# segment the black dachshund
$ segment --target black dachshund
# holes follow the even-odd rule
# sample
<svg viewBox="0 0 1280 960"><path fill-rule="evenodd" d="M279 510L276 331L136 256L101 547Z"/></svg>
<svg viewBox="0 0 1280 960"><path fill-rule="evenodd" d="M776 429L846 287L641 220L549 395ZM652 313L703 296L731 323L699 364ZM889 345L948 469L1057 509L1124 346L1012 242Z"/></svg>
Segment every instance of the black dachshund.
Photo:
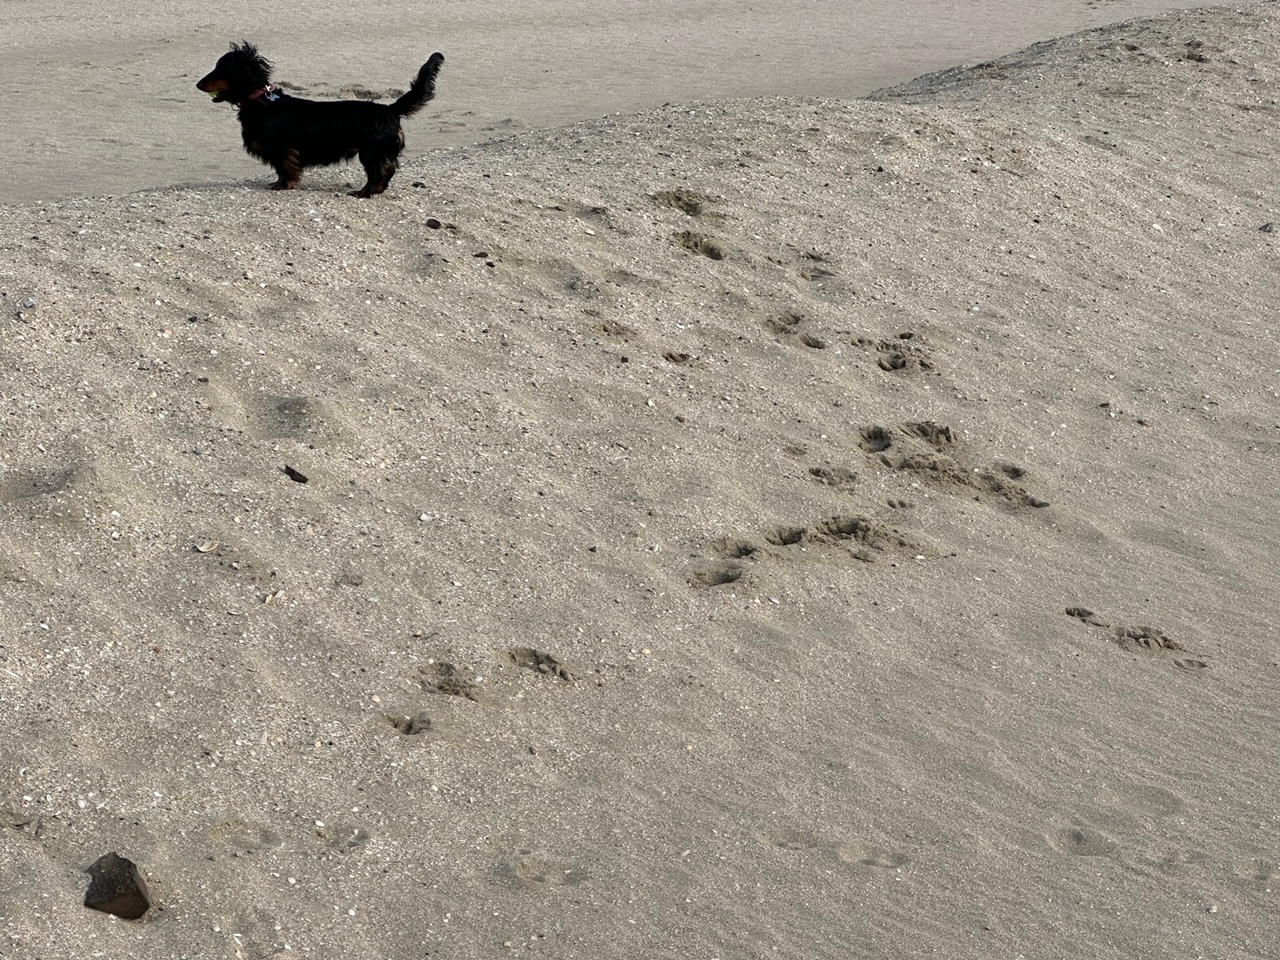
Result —
<svg viewBox="0 0 1280 960"><path fill-rule="evenodd" d="M291 190L299 183L304 167L329 165L358 156L367 174L367 184L350 195L364 198L384 192L396 170L405 143L400 119L415 113L434 97L435 79L444 60L442 53L434 53L419 71L409 90L391 105L352 100L320 102L291 97L270 83L272 66L249 42L242 42L221 57L212 71L197 83L198 89L211 95L214 102L230 102L237 107L246 151L273 167L279 176L272 189Z"/></svg>

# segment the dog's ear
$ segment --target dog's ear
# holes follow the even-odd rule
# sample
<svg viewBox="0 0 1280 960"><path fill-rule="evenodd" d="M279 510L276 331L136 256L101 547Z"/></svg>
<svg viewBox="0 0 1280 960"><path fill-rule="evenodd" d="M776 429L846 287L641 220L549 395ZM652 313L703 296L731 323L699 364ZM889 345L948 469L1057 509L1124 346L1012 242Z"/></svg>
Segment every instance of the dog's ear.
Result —
<svg viewBox="0 0 1280 960"><path fill-rule="evenodd" d="M251 58L266 77L270 76L273 66L266 58L260 55L255 45L246 40L237 45L234 41L231 45L232 51L247 58Z"/></svg>

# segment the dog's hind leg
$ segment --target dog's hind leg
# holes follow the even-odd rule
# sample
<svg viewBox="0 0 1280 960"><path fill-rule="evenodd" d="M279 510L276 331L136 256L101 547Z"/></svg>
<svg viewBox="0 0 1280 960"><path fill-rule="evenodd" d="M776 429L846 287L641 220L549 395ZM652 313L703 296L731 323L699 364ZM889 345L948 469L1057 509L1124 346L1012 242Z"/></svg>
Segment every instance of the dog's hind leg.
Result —
<svg viewBox="0 0 1280 960"><path fill-rule="evenodd" d="M372 154L361 152L360 160L366 172L367 182L361 189L350 192L351 196L367 198L385 191L398 167L397 157L389 157L382 153Z"/></svg>
<svg viewBox="0 0 1280 960"><path fill-rule="evenodd" d="M278 175L278 180L271 186L271 190L289 190L295 188L302 178L303 168L297 151L289 148L280 159L271 161Z"/></svg>

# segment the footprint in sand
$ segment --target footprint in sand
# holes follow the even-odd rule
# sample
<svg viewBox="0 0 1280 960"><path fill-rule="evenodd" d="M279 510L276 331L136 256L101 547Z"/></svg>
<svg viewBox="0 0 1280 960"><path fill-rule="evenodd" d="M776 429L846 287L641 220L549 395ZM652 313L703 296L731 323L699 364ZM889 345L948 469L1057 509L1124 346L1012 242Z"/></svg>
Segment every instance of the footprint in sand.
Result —
<svg viewBox="0 0 1280 960"><path fill-rule="evenodd" d="M1050 832L1045 839L1054 850L1065 855L1085 857L1112 856L1117 852L1119 847L1110 837L1090 827L1073 826Z"/></svg>
<svg viewBox="0 0 1280 960"><path fill-rule="evenodd" d="M907 856L876 845L860 841L847 842L825 838L806 830L786 827L775 827L757 834L757 838L764 843L782 850L795 851L830 850L841 861L850 864L881 869L897 869L910 861Z"/></svg>
<svg viewBox="0 0 1280 960"><path fill-rule="evenodd" d="M698 217L707 212L714 202L713 198L697 192L681 188L659 191L653 195L654 201L660 205L673 208L691 217Z"/></svg>
<svg viewBox="0 0 1280 960"><path fill-rule="evenodd" d="M812 478L823 485L839 490L849 491L856 485L857 475L849 468L841 466L819 465L808 468L808 473Z"/></svg>
<svg viewBox="0 0 1280 960"><path fill-rule="evenodd" d="M935 365L931 351L920 334L912 331L905 331L893 337L885 339L873 339L865 337L858 337L852 341L853 345L875 352L878 367L885 372L906 374L932 371Z"/></svg>
<svg viewBox="0 0 1280 960"><path fill-rule="evenodd" d="M77 485L77 481L89 478L92 472L86 465L75 464L66 467L43 470L21 472L0 486L0 501L12 502L30 498L54 495L72 490Z"/></svg>
<svg viewBox="0 0 1280 960"><path fill-rule="evenodd" d="M1175 873L1189 866L1209 863L1209 856L1198 850L1190 850L1176 844L1159 844L1148 849L1142 856L1143 861L1163 873Z"/></svg>
<svg viewBox="0 0 1280 960"><path fill-rule="evenodd" d="M842 861L852 864L882 869L896 869L908 863L910 859L902 854L867 843L854 842L840 844L836 849L836 854Z"/></svg>
<svg viewBox="0 0 1280 960"><path fill-rule="evenodd" d="M984 502L1001 502L1020 507L1044 508L1049 502L1031 494L1017 482L1027 476L1027 469L1001 460L988 467L978 466L966 457L955 431L946 424L926 420L905 422L895 429L879 425L869 425L860 431L859 445L882 466L910 475L917 481L944 492Z"/></svg>
<svg viewBox="0 0 1280 960"><path fill-rule="evenodd" d="M572 682L575 678L565 665L559 659L552 655L529 647L512 648L508 653L508 657L516 666L549 676Z"/></svg>
<svg viewBox="0 0 1280 960"><path fill-rule="evenodd" d="M372 837L372 833L367 828L347 823L326 823L322 826L318 826L312 831L311 839L330 850L340 853L350 852L364 846Z"/></svg>
<svg viewBox="0 0 1280 960"><path fill-rule="evenodd" d="M806 535L806 528L798 526L782 526L775 529L765 536L768 542L778 546L789 546L801 543Z"/></svg>
<svg viewBox="0 0 1280 960"><path fill-rule="evenodd" d="M833 268L829 257L815 250L811 250L802 254L802 264L798 271L801 278L811 282L820 282L835 278L838 274Z"/></svg>
<svg viewBox="0 0 1280 960"><path fill-rule="evenodd" d="M517 856L498 865L496 872L501 882L527 889L565 887L580 885L590 879L590 874L580 867L544 856L532 850L521 850Z"/></svg>
<svg viewBox="0 0 1280 960"><path fill-rule="evenodd" d="M449 662L438 661L418 668L414 679L423 690L467 699L478 702L480 698L480 689L468 673Z"/></svg>
<svg viewBox="0 0 1280 960"><path fill-rule="evenodd" d="M741 561L756 562L814 557L833 553L870 564L884 556L900 555L917 556L923 548L904 537L900 531L863 516L837 515L809 526L787 525L777 527L764 535L765 547L741 538L722 538L709 544L709 552L726 559L721 562L704 564L693 571L687 579L694 588L709 588L739 582L749 570Z"/></svg>
<svg viewBox="0 0 1280 960"><path fill-rule="evenodd" d="M1233 862L1231 868L1233 876L1239 881L1250 887L1266 889L1272 887L1280 875L1276 863L1267 859L1253 858L1255 859L1240 860Z"/></svg>
<svg viewBox="0 0 1280 960"><path fill-rule="evenodd" d="M826 840L811 832L805 830L782 827L777 827L758 833L757 838L763 843L780 849L797 851L822 849L834 847L834 843Z"/></svg>
<svg viewBox="0 0 1280 960"><path fill-rule="evenodd" d="M678 245L685 249L702 255L714 261L720 261L726 258L721 247L711 238L705 235L686 230L676 234L675 239Z"/></svg>
<svg viewBox="0 0 1280 960"><path fill-rule="evenodd" d="M881 453L889 449L893 444L892 431L882 426L872 425L861 429L859 443L862 448L869 453Z"/></svg>
<svg viewBox="0 0 1280 960"><path fill-rule="evenodd" d="M403 736L408 737L423 737L436 732L436 723L426 710L407 710L392 711L384 714L382 720L384 724Z"/></svg>
<svg viewBox="0 0 1280 960"><path fill-rule="evenodd" d="M808 348L818 350L825 349L829 345L826 341L806 330L802 330L801 326L805 321L804 315L794 311L787 311L779 315L767 318L764 322L765 327L772 332L795 340Z"/></svg>
<svg viewBox="0 0 1280 960"><path fill-rule="evenodd" d="M281 840L270 828L262 824L239 819L232 819L217 824L207 830L205 836L214 850L221 854L236 857L248 856L278 846Z"/></svg>
<svg viewBox="0 0 1280 960"><path fill-rule="evenodd" d="M1181 643L1157 628L1144 625L1137 626L1113 625L1086 607L1074 606L1066 608L1065 613L1069 616L1091 626L1107 631L1114 642L1124 650L1137 653L1146 653L1166 658L1176 667L1187 670L1199 670L1208 668L1208 663L1197 655L1191 655Z"/></svg>
<svg viewBox="0 0 1280 960"><path fill-rule="evenodd" d="M731 537L726 537L709 544L709 549L718 556L733 559L744 559L755 555L759 553L760 548L748 540Z"/></svg>
<svg viewBox="0 0 1280 960"><path fill-rule="evenodd" d="M696 588L708 588L722 586L735 583L742 579L745 571L740 565L724 563L708 565L693 572L689 577L689 584Z"/></svg>

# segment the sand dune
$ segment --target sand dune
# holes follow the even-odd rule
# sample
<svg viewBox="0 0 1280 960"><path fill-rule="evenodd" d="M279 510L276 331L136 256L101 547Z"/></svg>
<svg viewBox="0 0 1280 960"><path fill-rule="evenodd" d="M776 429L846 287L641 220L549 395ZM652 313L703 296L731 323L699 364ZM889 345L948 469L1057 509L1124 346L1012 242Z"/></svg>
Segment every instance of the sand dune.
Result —
<svg viewBox="0 0 1280 960"><path fill-rule="evenodd" d="M1271 4L1180 14L1080 34L859 100L785 98L694 102L439 152L407 163L386 196L362 203L341 195L359 171L317 171L288 195L263 190L269 178L9 207L0 226L4 413L0 426L0 770L0 953L6 956L316 957L993 957L1273 956L1277 862L1277 464L1280 451L1274 128L1280 23ZM136 923L84 909L85 868L111 850L139 864L155 905Z"/></svg>

